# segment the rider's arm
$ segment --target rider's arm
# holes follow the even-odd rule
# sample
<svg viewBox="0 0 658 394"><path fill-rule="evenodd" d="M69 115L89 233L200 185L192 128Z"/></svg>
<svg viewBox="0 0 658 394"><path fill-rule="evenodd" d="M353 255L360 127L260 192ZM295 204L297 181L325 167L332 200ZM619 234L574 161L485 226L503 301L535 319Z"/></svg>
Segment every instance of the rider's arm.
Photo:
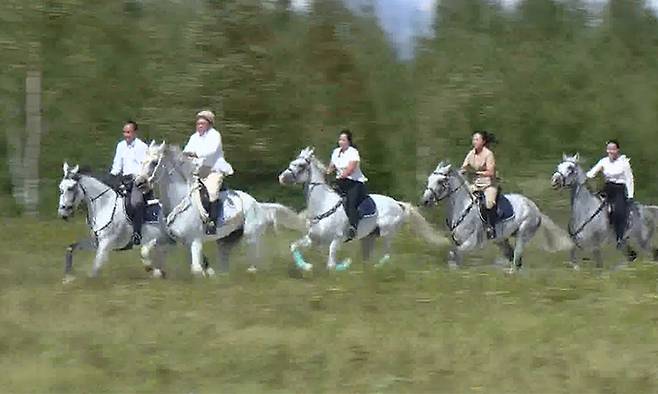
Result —
<svg viewBox="0 0 658 394"><path fill-rule="evenodd" d="M627 161L625 172L625 181L627 192L627 196L630 200L634 198L634 178L631 166L630 165L630 161Z"/></svg>
<svg viewBox="0 0 658 394"><path fill-rule="evenodd" d="M119 143L116 148L116 149L110 174L115 176L119 175L122 171L122 160L123 152L120 147L121 147L121 144Z"/></svg>
<svg viewBox="0 0 658 394"><path fill-rule="evenodd" d="M358 162L359 161L350 161L348 164L347 168L342 172L340 178L346 178L350 176L355 170L357 166Z"/></svg>
<svg viewBox="0 0 658 394"><path fill-rule="evenodd" d="M593 167L586 173L586 177L591 179L592 178L596 177L596 176L603 168L603 159L602 159Z"/></svg>
<svg viewBox="0 0 658 394"><path fill-rule="evenodd" d="M493 178L495 175L495 166L496 168L495 159L493 155L494 154L489 154L485 161L485 170L476 172L476 174L481 176Z"/></svg>
<svg viewBox="0 0 658 394"><path fill-rule="evenodd" d="M470 166L470 164L469 163L472 152L473 151L469 151L469 152L465 158L462 165L460 169L460 173L462 173L462 174L467 172Z"/></svg>

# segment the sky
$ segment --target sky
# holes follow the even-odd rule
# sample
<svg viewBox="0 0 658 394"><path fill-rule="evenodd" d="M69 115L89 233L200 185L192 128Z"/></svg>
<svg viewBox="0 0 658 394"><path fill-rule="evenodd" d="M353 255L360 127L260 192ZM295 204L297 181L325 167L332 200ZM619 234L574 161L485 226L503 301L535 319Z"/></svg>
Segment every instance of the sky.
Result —
<svg viewBox="0 0 658 394"><path fill-rule="evenodd" d="M350 9L358 12L363 6L372 4L380 24L401 58L408 59L413 57L414 39L418 36L426 36L431 34L432 24L436 7L436 0L344 0ZM302 11L307 8L311 0L292 0L293 8ZM521 0L497 0L508 8L514 8ZM607 0L585 0L586 3L590 3L594 9L604 4ZM647 0L648 6L658 13L658 0Z"/></svg>

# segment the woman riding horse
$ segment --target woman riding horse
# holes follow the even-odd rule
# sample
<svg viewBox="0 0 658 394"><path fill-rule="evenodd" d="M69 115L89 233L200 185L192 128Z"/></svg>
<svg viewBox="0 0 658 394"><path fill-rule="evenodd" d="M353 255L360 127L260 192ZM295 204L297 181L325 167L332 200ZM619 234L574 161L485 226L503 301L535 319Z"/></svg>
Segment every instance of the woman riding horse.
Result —
<svg viewBox="0 0 658 394"><path fill-rule="evenodd" d="M341 193L346 199L346 211L350 225L345 243L351 240L356 236L359 220L358 205L367 197L368 193L365 184L367 180L360 168L360 157L359 152L353 143L351 130L345 129L340 132L338 143L339 146L332 152L330 165L327 170L327 175L336 171L337 185Z"/></svg>
<svg viewBox="0 0 658 394"><path fill-rule="evenodd" d="M461 168L463 172L474 171L475 177L471 189L472 192L482 192L485 198L486 216L488 226L486 232L489 239L496 239L495 224L497 216L496 210L497 188L495 184L496 172L496 167L494 153L489 149L489 145L496 141L494 135L486 131L476 131L472 136L472 144L473 148L467 155Z"/></svg>
<svg viewBox="0 0 658 394"><path fill-rule="evenodd" d="M616 235L617 247L622 249L624 242L624 237L627 226L628 213L634 197L634 178L630 163L630 159L625 156L620 154L620 146L618 141L614 140L609 140L606 147L607 157L602 158L595 166L586 173L587 178L594 178L601 170L605 179L605 185L603 191L606 197L607 202L612 206L612 220Z"/></svg>

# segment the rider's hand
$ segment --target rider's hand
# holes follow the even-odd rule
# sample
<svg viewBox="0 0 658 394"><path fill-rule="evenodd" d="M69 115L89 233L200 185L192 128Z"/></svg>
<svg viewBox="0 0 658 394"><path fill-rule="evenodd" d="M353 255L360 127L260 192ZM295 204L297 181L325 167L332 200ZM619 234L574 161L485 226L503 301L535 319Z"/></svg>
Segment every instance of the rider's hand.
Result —
<svg viewBox="0 0 658 394"><path fill-rule="evenodd" d="M197 154L193 152L184 152L186 156L193 158L198 158Z"/></svg>

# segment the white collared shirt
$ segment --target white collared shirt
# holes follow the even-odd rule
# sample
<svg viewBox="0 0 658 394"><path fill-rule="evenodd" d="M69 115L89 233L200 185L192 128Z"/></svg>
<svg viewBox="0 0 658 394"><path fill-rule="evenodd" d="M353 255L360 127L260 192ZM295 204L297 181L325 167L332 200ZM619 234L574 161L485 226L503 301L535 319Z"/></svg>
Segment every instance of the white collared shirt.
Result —
<svg viewBox="0 0 658 394"><path fill-rule="evenodd" d="M145 159L148 146L138 138L136 138L129 144L125 140L121 140L117 145L111 171L111 175L136 175L140 172L142 161Z"/></svg>
<svg viewBox="0 0 658 394"><path fill-rule="evenodd" d="M337 170L337 178L340 178L343 173L348 167L350 162L356 161L357 163L355 170L346 178L363 183L367 182L367 179L360 168L360 156L358 150L351 146L341 153L341 147L334 149L331 158L331 162Z"/></svg>
<svg viewBox="0 0 658 394"><path fill-rule="evenodd" d="M195 153L199 158L203 160L203 166L210 167L212 171L224 173L226 175L233 175L233 168L224 158L221 136L219 132L213 128L211 128L202 135L196 132L192 135L184 149L184 152Z"/></svg>
<svg viewBox="0 0 658 394"><path fill-rule="evenodd" d="M623 155L612 162L609 157L604 157L591 169L587 172L586 176L589 178L594 178L601 170L607 183L609 182L626 185L627 193L627 198L634 198L634 179L630 163L630 159Z"/></svg>

